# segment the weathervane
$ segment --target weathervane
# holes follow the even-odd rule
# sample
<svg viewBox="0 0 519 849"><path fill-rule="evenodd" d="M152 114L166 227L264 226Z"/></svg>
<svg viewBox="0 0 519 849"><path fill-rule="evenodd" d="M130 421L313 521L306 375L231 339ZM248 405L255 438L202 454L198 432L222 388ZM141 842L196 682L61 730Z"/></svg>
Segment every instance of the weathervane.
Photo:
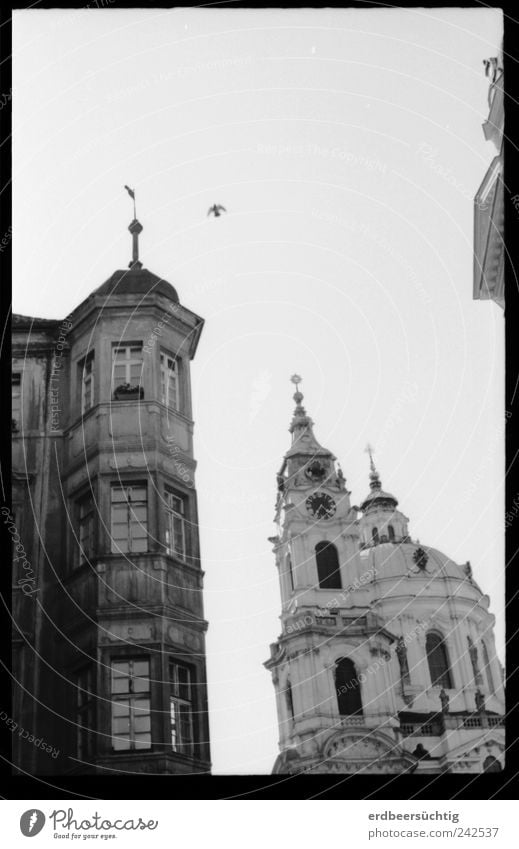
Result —
<svg viewBox="0 0 519 849"><path fill-rule="evenodd" d="M143 228L136 216L136 209L135 190L130 188L127 184L124 187L133 201L134 218L128 228L132 236L132 260L129 264L129 268L142 268L142 264L139 260L139 255L138 238L143 229Z"/></svg>
<svg viewBox="0 0 519 849"><path fill-rule="evenodd" d="M376 472L373 459L373 454L375 453L375 449L372 447L370 443L367 443L365 450L365 453L369 453L368 454L370 458L370 467L373 472Z"/></svg>

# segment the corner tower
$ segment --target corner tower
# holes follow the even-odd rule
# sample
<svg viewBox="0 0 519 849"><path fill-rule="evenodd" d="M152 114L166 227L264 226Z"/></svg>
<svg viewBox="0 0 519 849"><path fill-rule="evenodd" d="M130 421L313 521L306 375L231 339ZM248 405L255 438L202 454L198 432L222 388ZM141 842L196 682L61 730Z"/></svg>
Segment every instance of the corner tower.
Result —
<svg viewBox="0 0 519 849"><path fill-rule="evenodd" d="M17 633L15 643L16 721L50 744L48 752L17 739L14 759L20 769L32 773L162 774L206 773L210 770L203 601L194 459L190 369L204 321L181 303L173 286L141 265L137 242L143 226L134 218L129 228L133 242L132 259L127 270L117 270L61 323L14 316L13 377L19 391L13 453L15 513L34 572L34 595L18 580L19 565L15 563L14 613Z"/></svg>

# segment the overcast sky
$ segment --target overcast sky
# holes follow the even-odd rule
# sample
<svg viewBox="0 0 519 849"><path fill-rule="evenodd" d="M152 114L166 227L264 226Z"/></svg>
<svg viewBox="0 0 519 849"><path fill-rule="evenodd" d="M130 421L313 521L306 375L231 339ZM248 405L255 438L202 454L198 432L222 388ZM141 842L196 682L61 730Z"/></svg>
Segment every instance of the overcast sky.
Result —
<svg viewBox="0 0 519 849"><path fill-rule="evenodd" d="M374 444L383 485L397 496L413 537L463 563L470 559L476 580L490 596L502 658L504 638L503 451L503 313L493 302L472 301L473 197L495 152L480 128L488 113L488 85L482 59L497 55L501 34L501 12L487 9L345 10L110 10L14 11L14 312L61 319L130 257L131 203L122 185L136 186L144 265L174 284L183 303L207 320L192 372L206 617L211 621L207 641L212 756L215 773L269 773L274 766L278 735L273 684L262 664L280 630L278 581L270 542L278 468L291 440L287 429L293 412L291 373L298 372L318 440L338 456L357 505L368 490L367 440ZM229 211L217 219L205 215L215 201Z"/></svg>

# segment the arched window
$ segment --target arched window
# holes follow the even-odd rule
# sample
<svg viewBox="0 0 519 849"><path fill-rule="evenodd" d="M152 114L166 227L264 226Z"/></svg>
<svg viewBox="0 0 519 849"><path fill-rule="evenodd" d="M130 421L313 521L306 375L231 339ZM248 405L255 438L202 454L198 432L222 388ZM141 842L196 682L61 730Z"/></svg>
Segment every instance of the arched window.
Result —
<svg viewBox="0 0 519 849"><path fill-rule="evenodd" d="M395 540L395 533L394 528L392 525L388 525L388 532L389 540L392 542L396 541Z"/></svg>
<svg viewBox="0 0 519 849"><path fill-rule="evenodd" d="M433 686L439 686L445 689L452 689L452 679L450 671L447 650L442 636L436 632L429 632L426 637L426 650L431 680Z"/></svg>
<svg viewBox="0 0 519 849"><path fill-rule="evenodd" d="M322 589L341 589L342 585L341 581L340 568L337 550L333 543L323 541L316 544L315 549L319 587Z"/></svg>
<svg viewBox="0 0 519 849"><path fill-rule="evenodd" d="M291 557L289 553L286 558L286 562L287 572L288 572L290 581L291 589L293 592L295 585Z"/></svg>
<svg viewBox="0 0 519 849"><path fill-rule="evenodd" d="M494 695L495 691L489 656L486 645L484 641L482 641L482 648L484 668L489 693Z"/></svg>
<svg viewBox="0 0 519 849"><path fill-rule="evenodd" d="M293 721L295 717L293 701L293 696L292 689L290 681L287 681L286 689L285 691L286 701L289 719Z"/></svg>
<svg viewBox="0 0 519 849"><path fill-rule="evenodd" d="M378 529L379 528L375 527L372 530L372 539L375 544L379 544L379 534Z"/></svg>
<svg viewBox="0 0 519 849"><path fill-rule="evenodd" d="M335 679L339 714L345 716L362 714L362 704L360 690L360 685L354 663L348 658L341 658L336 662Z"/></svg>
<svg viewBox="0 0 519 849"><path fill-rule="evenodd" d="M500 763L495 757L490 756L485 759L483 766L484 772L499 772L503 770Z"/></svg>

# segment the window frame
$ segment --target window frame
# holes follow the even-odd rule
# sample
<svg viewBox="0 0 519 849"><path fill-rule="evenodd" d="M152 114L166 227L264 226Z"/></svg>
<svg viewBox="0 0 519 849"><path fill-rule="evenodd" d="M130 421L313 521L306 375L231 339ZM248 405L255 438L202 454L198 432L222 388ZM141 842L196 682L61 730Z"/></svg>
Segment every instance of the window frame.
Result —
<svg viewBox="0 0 519 849"><path fill-rule="evenodd" d="M88 491L76 498L75 503L77 535L78 556L74 560L80 567L84 562L89 562L95 553L95 505L92 491ZM85 536L83 532L86 526L87 532ZM86 538L87 545L82 544ZM82 512L85 506L89 508Z"/></svg>
<svg viewBox="0 0 519 849"><path fill-rule="evenodd" d="M76 671L74 676L75 694L76 736L76 754L79 760L88 760L93 757L95 748L94 744L95 720L94 671L92 665L87 665Z"/></svg>
<svg viewBox="0 0 519 849"><path fill-rule="evenodd" d="M176 557L185 562L187 557L187 540L188 542L186 509L187 499L183 494L166 485L164 489L164 493L166 518L165 543L166 553L171 556ZM175 539L175 531L174 524L175 520L180 522L182 541L182 549L179 553L174 547ZM176 511L171 503L175 499L181 504L181 512Z"/></svg>
<svg viewBox="0 0 519 849"><path fill-rule="evenodd" d="M143 341L135 341L133 342L112 342L111 382L113 396L117 388L122 385L129 385L140 389L142 386L144 359ZM124 367L125 372L124 379L115 379L115 366ZM140 365L140 369L139 376L136 382L132 381L131 369L136 365ZM116 354L123 349L126 353L125 357L122 362L116 362ZM140 356L132 357L132 352L138 349Z"/></svg>
<svg viewBox="0 0 519 849"><path fill-rule="evenodd" d="M173 409L178 412L180 411L180 383L181 359L171 354L165 349L160 349L159 356L160 386L160 398L162 403L166 406ZM174 373L175 377L174 386L174 404L170 403L170 373ZM174 364L174 370L169 367L169 360Z"/></svg>
<svg viewBox="0 0 519 849"><path fill-rule="evenodd" d="M448 649L443 635L439 631L434 630L426 632L425 647L430 678L432 687L439 687L445 689L453 689L453 680ZM433 676L434 668L431 659L431 655L435 660L441 651L443 658L443 671ZM428 641L433 638L437 641L432 648L428 648ZM435 666L439 667L437 661Z"/></svg>
<svg viewBox="0 0 519 849"><path fill-rule="evenodd" d="M112 752L135 752L150 751L153 745L152 732L151 687L151 664L149 655L133 655L128 657L113 656L110 661L110 700L111 708L110 712L111 748ZM124 719L124 716L116 716L115 706L128 703L128 737L114 733L115 719ZM114 665L127 665L129 674L120 678L128 677L128 691L116 692L114 686ZM147 663L147 676L133 674L133 667L134 663ZM148 731L136 732L136 719L148 717ZM143 733L149 735L149 742L145 745L140 745L135 735ZM136 680L147 680L147 690L135 689ZM130 743L128 746L115 746L115 739ZM147 702L147 711L137 704L140 702ZM140 711L141 717L137 716Z"/></svg>
<svg viewBox="0 0 519 849"><path fill-rule="evenodd" d="M337 708L340 716L363 716L363 709L361 689L361 685L356 665L352 659L348 657L340 657L335 660L334 680L336 695ZM344 682L339 682L339 670L342 668L348 668L351 674L347 677L344 673ZM347 696L350 696L349 701L350 705L356 708L353 710L346 710L342 709L348 704ZM356 695L353 699L348 690L356 691ZM357 682L355 687L348 687L351 681ZM346 687L346 692L340 692L340 687Z"/></svg>
<svg viewBox="0 0 519 849"><path fill-rule="evenodd" d="M95 375L94 371L95 365L95 350L92 350L78 362L78 366L80 386L80 397L81 415L85 415L95 405ZM87 400L87 393L89 396Z"/></svg>
<svg viewBox="0 0 519 849"><path fill-rule="evenodd" d="M318 589L329 590L333 590L342 589L342 577L339 556L337 548L334 543L327 540L321 540L315 544L314 551L317 571L318 585ZM336 568L331 571L328 568L328 564L323 560L323 556L328 548L330 553L326 557L335 557ZM323 571L326 566L327 572Z"/></svg>
<svg viewBox="0 0 519 849"><path fill-rule="evenodd" d="M16 422L17 427L21 426L22 412L22 380L23 372L19 371L11 371L11 414L12 420ZM15 392L15 388L17 388L18 392ZM15 406L15 399L17 399L17 402Z"/></svg>
<svg viewBox="0 0 519 849"><path fill-rule="evenodd" d="M169 695L169 745L174 753L193 758L196 742L195 709L195 696L194 692L195 676L193 668L189 665L179 661L175 658L169 658L168 665ZM180 670L187 674L187 683L181 682L178 674ZM176 739L184 736L187 727L186 739ZM185 689L182 693L182 687L187 687L187 692Z"/></svg>
<svg viewBox="0 0 519 849"><path fill-rule="evenodd" d="M150 535L149 526L149 503L147 482L138 480L124 481L119 480L110 484L110 545L112 554L146 554L149 550L148 540ZM126 537L118 538L114 536L115 525L124 525L124 522L114 522L114 513L117 506L126 503L126 523L127 533ZM130 492L134 489L144 489L146 499L132 502ZM131 506L134 502L137 507L145 507L145 519L137 519ZM130 498L114 500L114 492L118 490L123 490L130 493ZM133 536L132 531L136 526L145 529L145 536ZM145 539L145 548L134 547L134 541ZM127 546L123 547L120 543L126 539ZM132 519L132 513L135 518Z"/></svg>
<svg viewBox="0 0 519 849"><path fill-rule="evenodd" d="M488 650L485 640L481 639L482 651L482 656L487 688L490 695L495 695L496 689L490 660L490 656Z"/></svg>

